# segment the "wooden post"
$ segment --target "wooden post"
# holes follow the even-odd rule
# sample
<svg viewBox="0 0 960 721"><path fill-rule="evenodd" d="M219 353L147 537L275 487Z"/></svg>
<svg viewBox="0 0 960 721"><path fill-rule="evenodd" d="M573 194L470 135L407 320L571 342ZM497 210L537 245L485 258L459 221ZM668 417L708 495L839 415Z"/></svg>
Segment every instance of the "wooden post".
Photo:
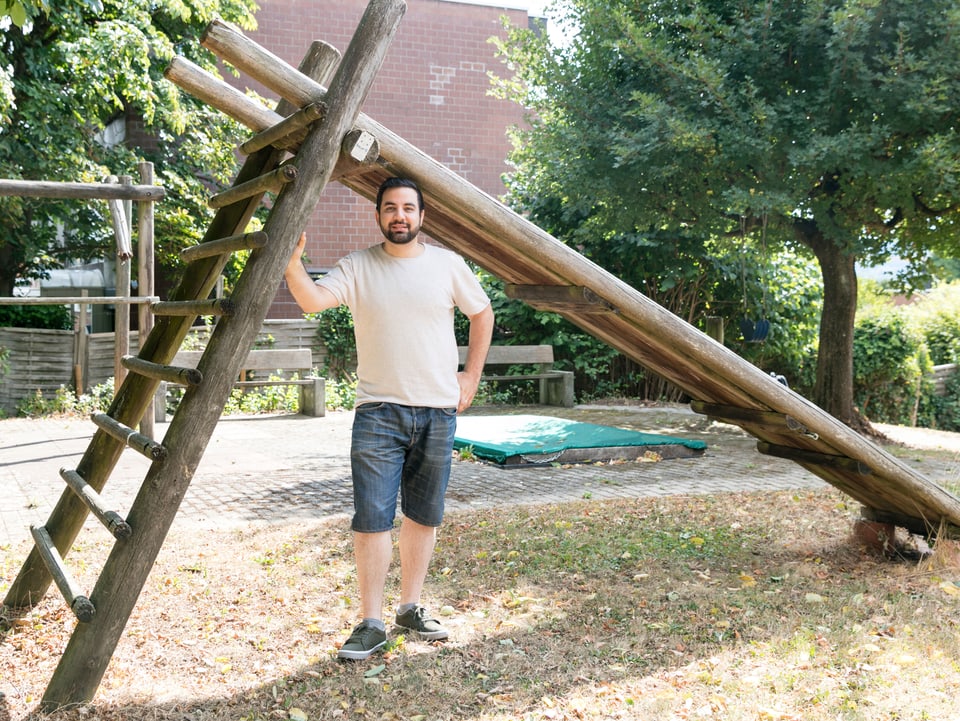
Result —
<svg viewBox="0 0 960 721"><path fill-rule="evenodd" d="M169 458L151 466L127 518L137 543L116 543L90 597L98 612L93 621L75 629L40 705L47 710L91 700L154 562L230 393L237 372L258 333L283 276L283 270L335 166L343 137L350 129L382 63L405 8L403 0L372 0L366 9L349 48L330 86L330 110L310 134L294 160L300 171L298 181L288 184L277 198L264 228L271 242L251 254L233 295L245 312L219 320L199 364L205 382L188 390L163 439Z"/></svg>
<svg viewBox="0 0 960 721"><path fill-rule="evenodd" d="M138 269L138 296L153 296L155 288L155 246L154 229L155 207L153 202L138 202L137 247ZM138 309L138 347L142 349L147 337L153 328L153 315L146 304L139 304ZM145 436L154 437L154 415L152 400L140 422L140 430ZM143 161L138 164L141 185L152 185L154 181L154 167L151 162Z"/></svg>
<svg viewBox="0 0 960 721"><path fill-rule="evenodd" d="M114 295L126 297L130 296L132 247L131 232L127 207L131 201L127 200L108 200L116 242L116 273ZM122 357L129 354L130 315L130 306L126 303L117 303L114 307L114 389L118 389L123 381L126 371L121 362ZM120 184L130 186L132 182L130 176L122 176L119 180ZM105 182L110 183L117 183L119 178L110 175Z"/></svg>
<svg viewBox="0 0 960 721"><path fill-rule="evenodd" d="M724 341L724 331L723 318L715 316L707 316L705 328L706 334L722 345Z"/></svg>
<svg viewBox="0 0 960 721"><path fill-rule="evenodd" d="M80 303L76 324L74 340L74 361L73 370L75 391L77 398L85 392L85 371L87 364L87 332L86 328L87 318L87 307L86 303ZM85 297L89 294L85 288L81 292L81 297Z"/></svg>

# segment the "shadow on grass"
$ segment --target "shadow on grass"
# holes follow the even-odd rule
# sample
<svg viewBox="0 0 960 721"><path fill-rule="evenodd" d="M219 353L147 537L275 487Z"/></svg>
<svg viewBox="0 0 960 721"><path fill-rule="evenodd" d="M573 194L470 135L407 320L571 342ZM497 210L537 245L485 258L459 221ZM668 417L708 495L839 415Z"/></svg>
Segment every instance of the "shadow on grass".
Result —
<svg viewBox="0 0 960 721"><path fill-rule="evenodd" d="M31 688L7 707L9 719L159 719L231 721L280 718L416 720L457 719L772 718L791 719L948 717L960 682L955 602L911 562L865 555L849 541L850 512L837 492L738 494L566 504L451 514L442 530L428 592L432 607L452 630L449 643L433 644L403 639L385 654L360 662L338 662L332 655L356 618L350 539L342 524L327 523L297 530L261 529L213 539L211 544L182 539L161 556L92 706L40 715L35 706L52 670L49 657L15 661L13 672ZM52 653L64 640L65 618L44 601L44 622L4 638L4 655L46 643ZM924 661L939 659L934 683ZM899 673L876 672L894 665Z"/></svg>

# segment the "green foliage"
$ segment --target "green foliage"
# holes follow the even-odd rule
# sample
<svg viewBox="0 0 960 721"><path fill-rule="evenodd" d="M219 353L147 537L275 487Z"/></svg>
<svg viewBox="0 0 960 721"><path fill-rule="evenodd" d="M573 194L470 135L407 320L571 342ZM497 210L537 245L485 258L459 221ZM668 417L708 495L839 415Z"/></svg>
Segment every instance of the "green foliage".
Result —
<svg viewBox="0 0 960 721"><path fill-rule="evenodd" d="M273 413L284 412L296 414L299 410L299 391L297 385L267 385L255 387L234 388L224 407L223 415ZM325 380L325 404L328 410L353 409L356 393L356 381L348 378L340 381L331 379ZM169 414L174 413L182 400L184 391L184 387L174 386L168 389L166 401L166 409ZM282 380L281 376L271 373L267 380L274 381ZM299 379L299 374L293 374L289 379Z"/></svg>
<svg viewBox="0 0 960 721"><path fill-rule="evenodd" d="M291 385L268 385L251 390L234 388L223 410L224 415L269 413L282 411L296 413L299 407L299 391L297 386ZM280 376L271 373L267 380L281 380ZM295 373L294 378L300 377Z"/></svg>
<svg viewBox="0 0 960 721"><path fill-rule="evenodd" d="M353 409L355 405L357 380L354 374L349 374L345 377L340 379L328 378L325 381L325 404L328 409L332 410L336 410L340 409L347 410Z"/></svg>
<svg viewBox="0 0 960 721"><path fill-rule="evenodd" d="M73 314L69 306L53 305L32 305L12 306L2 305L0 309L0 327L10 327L64 330L72 330L74 326Z"/></svg>
<svg viewBox="0 0 960 721"><path fill-rule="evenodd" d="M715 315L724 318L726 345L763 369L786 375L792 387L802 391L812 387L815 366L819 308L822 302L822 293L815 264L805 255L788 249L765 258L753 253L742 259L737 251L724 244L709 244L701 285L702 301L697 301L702 315L688 318L703 329L704 315ZM492 302L497 324L494 343L553 344L557 368L575 371L577 398L584 400L612 397L635 397L654 400L677 400L682 397L675 388L557 314L535 310L522 302L505 297L502 281L481 273L481 281ZM744 343L738 334L738 320L745 312L755 318L766 317L771 323L770 335L764 343ZM509 401L521 400L522 388L502 384L490 392ZM599 248L593 260L608 268L608 257ZM675 309L675 313L691 313L689 306Z"/></svg>
<svg viewBox="0 0 960 721"><path fill-rule="evenodd" d="M39 389L31 396L22 399L17 405L17 415L24 417L39 417L60 415L79 416L88 416L94 413L102 413L108 410L114 395L114 386L112 378L107 381L94 387L90 393L81 394L78 398L75 391L62 385L55 391L52 398L46 398Z"/></svg>
<svg viewBox="0 0 960 721"><path fill-rule="evenodd" d="M808 396L814 382L819 325L818 320L823 300L818 268L806 253L787 248L771 254L768 259L754 254L740 260L741 272L728 268L722 280L714 289L714 297L709 307L710 313L725 318L725 344L762 369L786 377L791 387ZM763 318L770 322L770 332L762 342L749 342L740 335L739 320L743 315L754 321ZM722 247L716 250L718 267L724 264Z"/></svg>
<svg viewBox="0 0 960 721"><path fill-rule="evenodd" d="M926 427L934 427L945 431L960 432L960 373L954 373L947 381L944 395L940 396L931 394L925 397L922 407Z"/></svg>
<svg viewBox="0 0 960 721"><path fill-rule="evenodd" d="M932 367L920 334L908 327L908 321L903 313L892 311L882 315L865 317L857 320L854 341L854 370L855 400L862 413L871 420L907 425L915 425L920 397L929 390L929 382L923 378L931 373Z"/></svg>
<svg viewBox="0 0 960 721"><path fill-rule="evenodd" d="M515 129L508 203L684 319L697 319L717 280L712 263L724 254L704 252L708 244L725 245L732 266L737 241L756 249L806 245L838 287L852 287L842 262L856 257L877 263L896 253L924 272L931 248L950 255L960 210L960 141L953 111L960 98L960 11L955 0L826 1L821 3L749 1L631 2L624 0L565 0L563 21L577 30L568 46L552 47L547 37L526 29L511 29L499 47L513 75L498 82L497 92L530 108L528 122ZM852 317L854 297L832 294L822 307L826 319ZM853 346L846 344L818 374L841 380ZM817 387L842 388L843 383L819 383Z"/></svg>
<svg viewBox="0 0 960 721"><path fill-rule="evenodd" d="M49 3L44 0L3 0L0 3L0 18L7 16L16 27L23 28L30 18L34 17L40 12L49 13ZM102 6L98 0L88 0L92 7L98 7L102 12Z"/></svg>
<svg viewBox="0 0 960 721"><path fill-rule="evenodd" d="M347 307L340 306L320 312L306 315L306 319L318 321L317 335L326 350L325 365L322 374L327 378L339 381L348 380L351 376L351 369L355 367L356 355L356 347L352 315Z"/></svg>
<svg viewBox="0 0 960 721"><path fill-rule="evenodd" d="M960 358L960 282L939 285L927 292L904 298L875 282L866 282L861 286L855 342L855 366L856 398L872 421L896 423L960 431L960 376L955 375L948 380L946 395L936 396L931 374L933 365L956 363Z"/></svg>
<svg viewBox="0 0 960 721"><path fill-rule="evenodd" d="M99 182L108 174L136 176L140 159L154 162L156 182L166 188L165 200L156 206L157 261L166 266L177 267L179 249L198 240L211 215L205 201L211 186L228 183L235 171L235 145L245 134L239 125L204 104L183 95L162 76L167 63L179 53L217 75L216 59L198 44L199 35L216 15L247 29L254 28L254 0L69 0L44 7L45 13L28 11L28 21L0 26L0 54L11 60L0 68L0 177L36 180ZM13 197L0 199L0 295L11 295L15 282L41 277L46 270L70 261L100 258L113 244L106 202L62 201ZM120 143L106 142L107 135L122 127L144 131Z"/></svg>
<svg viewBox="0 0 960 721"><path fill-rule="evenodd" d="M960 282L939 285L918 297L917 302L907 307L906 312L923 336L934 364L957 363L960 359Z"/></svg>

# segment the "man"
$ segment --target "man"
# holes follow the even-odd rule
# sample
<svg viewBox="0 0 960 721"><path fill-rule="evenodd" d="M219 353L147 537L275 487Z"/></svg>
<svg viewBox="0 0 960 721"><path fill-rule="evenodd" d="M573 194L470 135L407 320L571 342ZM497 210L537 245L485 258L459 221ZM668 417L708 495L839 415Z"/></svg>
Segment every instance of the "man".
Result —
<svg viewBox="0 0 960 721"><path fill-rule="evenodd" d="M444 509L444 497L449 477L457 413L469 407L475 395L490 343L494 318L489 300L463 259L447 250L417 240L424 215L423 195L415 183L409 179L389 178L379 187L375 216L385 242L348 255L327 275L314 283L300 262L306 237L302 236L284 274L289 288L303 312L316 312L343 304L350 308L354 320L358 362L358 383L351 452L355 512L352 523L362 619L337 654L342 659L364 659L385 646L387 635L382 613L385 584L392 558L392 536L398 493L404 518L399 533L401 594L395 624L427 640L447 639L448 632L420 606L420 597ZM463 371L458 373L458 351L454 331L454 307L470 318L469 350Z"/></svg>

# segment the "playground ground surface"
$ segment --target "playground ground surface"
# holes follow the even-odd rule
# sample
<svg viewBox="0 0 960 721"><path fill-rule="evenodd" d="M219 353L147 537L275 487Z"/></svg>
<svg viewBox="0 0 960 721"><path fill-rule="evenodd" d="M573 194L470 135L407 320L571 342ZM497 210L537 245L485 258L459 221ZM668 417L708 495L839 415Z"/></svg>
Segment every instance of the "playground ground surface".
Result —
<svg viewBox="0 0 960 721"><path fill-rule="evenodd" d="M52 719L410 719L837 719L959 719L954 702L960 691L960 571L955 544L939 544L931 556L914 539L902 538L888 558L860 548L850 536L857 504L791 463L758 455L746 433L678 409L605 407L536 410L554 414L707 440L708 450L701 458L510 470L459 461L451 486L451 509L441 535L424 602L451 628L451 641L434 645L393 634L387 654L357 663L338 662L333 655L356 619L354 570L347 522L349 482L343 455L350 414L311 419L295 416L223 419L91 706L54 713ZM32 718L74 623L55 591L27 615L8 617L0 644L0 721ZM0 421L0 472L5 488L68 464L86 447L79 420ZM936 481L956 485L960 470L956 435L882 428L904 444L889 449ZM0 593L16 575L30 545L16 531L28 511L45 518L46 493L35 479L27 509L8 520L8 538L0 542ZM90 589L109 547L102 533L90 528L67 557L82 587ZM138 467L123 468L108 487L122 501ZM23 424L32 424L32 460L15 457ZM387 603L395 601L396 581L392 578Z"/></svg>

